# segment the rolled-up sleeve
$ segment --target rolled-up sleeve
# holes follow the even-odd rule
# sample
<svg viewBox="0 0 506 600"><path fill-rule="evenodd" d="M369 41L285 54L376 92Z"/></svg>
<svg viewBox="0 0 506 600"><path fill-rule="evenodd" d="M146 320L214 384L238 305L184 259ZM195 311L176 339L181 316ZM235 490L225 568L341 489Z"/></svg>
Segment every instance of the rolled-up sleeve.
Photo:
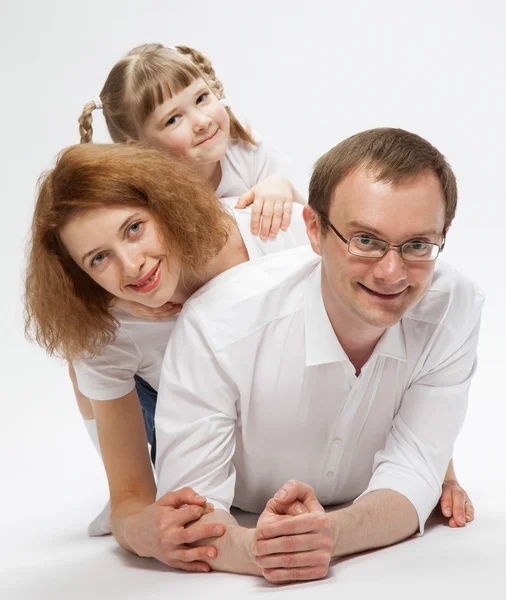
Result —
<svg viewBox="0 0 506 600"><path fill-rule="evenodd" d="M229 510L233 499L235 484L235 471L232 461L235 449L236 402L238 395L236 387L220 364L217 353L212 350L206 339L197 317L190 306L185 306L168 345L163 362L155 420L157 448L156 468L158 479L158 498L170 491L189 486L212 502L216 508Z"/></svg>
<svg viewBox="0 0 506 600"><path fill-rule="evenodd" d="M375 455L372 477L364 494L380 489L391 489L403 495L412 503L418 514L420 534L423 534L426 521L440 498L443 479L453 452L454 443L463 424L467 408L469 387L476 367L476 352L479 333L480 317L479 312L466 327L464 324L458 336L446 331L433 349L433 355L439 358L428 357L419 375L405 391L384 448Z"/></svg>

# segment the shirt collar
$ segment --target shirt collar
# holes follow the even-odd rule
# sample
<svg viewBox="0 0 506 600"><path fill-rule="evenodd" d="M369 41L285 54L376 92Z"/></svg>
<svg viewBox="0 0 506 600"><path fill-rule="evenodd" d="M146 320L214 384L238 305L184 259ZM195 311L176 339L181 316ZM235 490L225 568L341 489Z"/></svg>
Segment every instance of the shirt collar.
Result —
<svg viewBox="0 0 506 600"><path fill-rule="evenodd" d="M402 320L388 328L378 342L374 350L373 354L387 356L406 363L407 359L406 348L404 334L402 326Z"/></svg>
<svg viewBox="0 0 506 600"><path fill-rule="evenodd" d="M338 362L349 362L348 358L339 342L328 317L323 301L321 290L321 262L314 270L309 278L305 305L306 366L313 366L323 364Z"/></svg>
<svg viewBox="0 0 506 600"><path fill-rule="evenodd" d="M330 363L349 362L349 358L344 351L334 331L325 308L321 291L321 262L311 274L308 283L305 304L306 367ZM373 355L381 355L390 357L400 361L407 361L406 346L401 321L388 328L376 346Z"/></svg>

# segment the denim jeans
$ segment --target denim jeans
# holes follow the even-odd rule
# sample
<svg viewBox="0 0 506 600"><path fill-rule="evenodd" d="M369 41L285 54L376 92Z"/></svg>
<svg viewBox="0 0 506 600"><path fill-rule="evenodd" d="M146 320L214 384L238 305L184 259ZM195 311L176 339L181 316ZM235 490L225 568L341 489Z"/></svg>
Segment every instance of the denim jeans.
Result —
<svg viewBox="0 0 506 600"><path fill-rule="evenodd" d="M153 464L155 464L156 452L156 440L154 422L155 413L157 398L157 391L152 388L152 386L143 379L137 375L135 375L136 388L142 409L144 420L147 439L151 447L151 459Z"/></svg>

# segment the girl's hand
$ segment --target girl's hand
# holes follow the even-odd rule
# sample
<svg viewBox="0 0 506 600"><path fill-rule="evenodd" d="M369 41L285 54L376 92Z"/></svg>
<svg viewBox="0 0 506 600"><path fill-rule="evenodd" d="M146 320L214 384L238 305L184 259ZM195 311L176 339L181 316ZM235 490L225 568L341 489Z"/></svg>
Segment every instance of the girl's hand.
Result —
<svg viewBox="0 0 506 600"><path fill-rule="evenodd" d="M444 480L442 488L442 493L440 501L440 506L442 514L449 518L449 524L451 528L462 527L474 519L474 507L469 497L464 489L460 485L457 480Z"/></svg>
<svg viewBox="0 0 506 600"><path fill-rule="evenodd" d="M117 298L114 298L113 305L120 308L125 311L134 316L141 319L154 321L163 320L179 313L182 308L182 304L175 304L168 302L159 307L154 308L135 302Z"/></svg>
<svg viewBox="0 0 506 600"><path fill-rule="evenodd" d="M225 532L224 524L212 523L185 528L189 524L198 520L202 515L214 511L213 505L207 503L205 498L196 494L191 488L187 487L174 492L170 492L138 513L126 518L124 536L128 544L139 556L152 557L173 568L196 572L210 572L210 567L205 561L217 556L216 547L210 546L191 548L192 543L208 538L221 537Z"/></svg>
<svg viewBox="0 0 506 600"><path fill-rule="evenodd" d="M260 238L264 240L276 237L280 229L286 231L290 225L292 214L292 206L294 201L298 201L299 197L292 185L287 179L279 175L272 175L250 188L248 192L239 197L235 208L244 208L252 204L251 225L251 231L254 236L260 232Z"/></svg>

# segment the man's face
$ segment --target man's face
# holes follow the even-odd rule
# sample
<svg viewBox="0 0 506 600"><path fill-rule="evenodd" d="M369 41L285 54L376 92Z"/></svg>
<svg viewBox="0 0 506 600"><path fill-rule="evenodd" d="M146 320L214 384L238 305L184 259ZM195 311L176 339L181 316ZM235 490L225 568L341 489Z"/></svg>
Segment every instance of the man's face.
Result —
<svg viewBox="0 0 506 600"><path fill-rule="evenodd" d="M348 247L330 228L323 236L314 212L307 206L306 219L313 249L322 256L322 291L327 311L339 319L344 319L350 324L359 322L383 329L395 324L422 298L432 281L435 262L409 262L403 259L398 249L390 248L382 258L365 258L352 255L348 251ZM396 245L415 240L442 244L445 218L445 203L443 190L437 176L429 171L409 180L396 185L375 181L374 172L360 169L344 179L336 188L332 196L328 217L337 230L346 238L363 235L383 240Z"/></svg>

